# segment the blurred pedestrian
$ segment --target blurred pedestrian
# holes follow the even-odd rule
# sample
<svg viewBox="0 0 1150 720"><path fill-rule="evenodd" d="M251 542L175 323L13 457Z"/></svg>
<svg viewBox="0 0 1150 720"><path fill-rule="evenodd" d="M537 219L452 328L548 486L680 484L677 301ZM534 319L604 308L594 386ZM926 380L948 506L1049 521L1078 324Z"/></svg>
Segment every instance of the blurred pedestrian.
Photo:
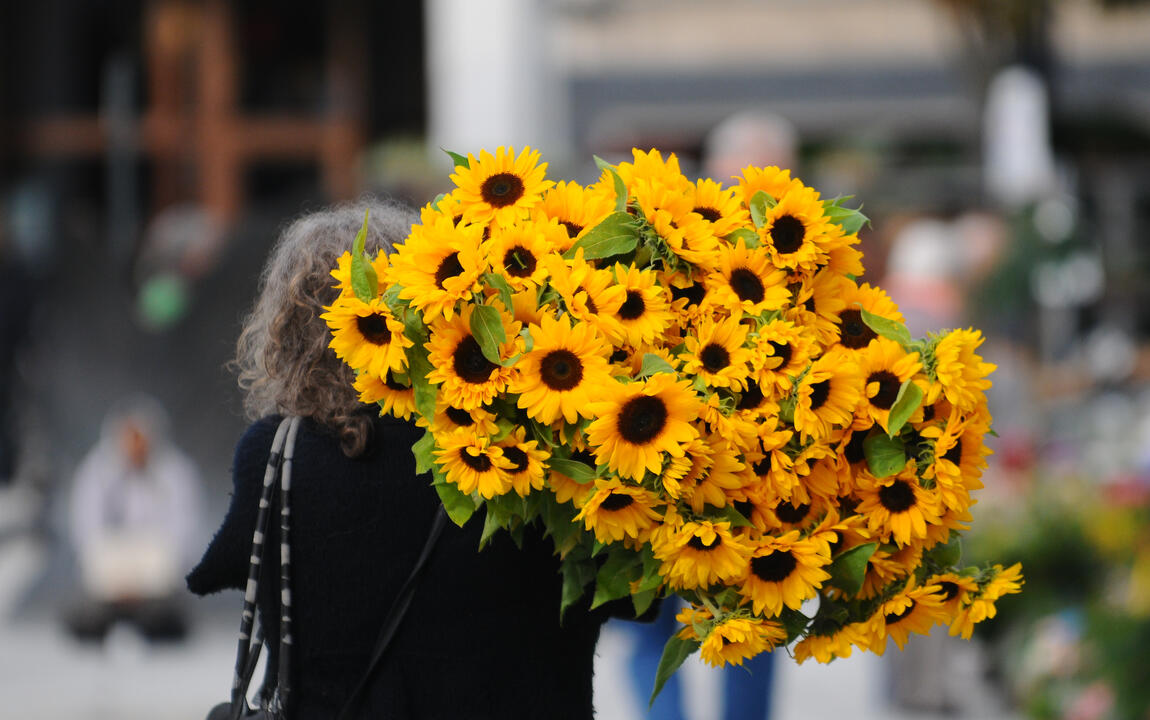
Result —
<svg viewBox="0 0 1150 720"><path fill-rule="evenodd" d="M83 460L76 473L70 504L70 530L80 570L83 598L66 616L67 626L79 640L101 641L113 625L121 621L131 623L149 640L175 640L184 637L188 625L178 594L181 575L193 556L199 536L200 514L200 478L196 466L168 437L168 416L154 398L136 395L117 404L107 413L99 441Z"/></svg>

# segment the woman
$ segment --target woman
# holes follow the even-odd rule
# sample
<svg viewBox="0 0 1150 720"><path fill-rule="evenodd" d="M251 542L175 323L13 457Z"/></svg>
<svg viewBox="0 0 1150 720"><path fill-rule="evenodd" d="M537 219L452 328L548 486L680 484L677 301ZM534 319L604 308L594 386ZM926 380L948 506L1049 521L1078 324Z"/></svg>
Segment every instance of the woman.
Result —
<svg viewBox="0 0 1150 720"><path fill-rule="evenodd" d="M422 434L409 422L378 416L378 408L358 403L349 371L327 347L330 337L319 313L336 297L330 272L340 254L349 249L365 213L362 204L316 213L296 221L282 235L263 274L259 298L240 335L236 362L249 416L257 419L239 442L234 461L234 492L228 514L200 563L187 578L190 591L201 595L244 586L261 482L273 436L283 414L304 417L296 444L292 482L293 623L292 696L287 714L294 718L335 718L368 665L385 615L422 549L440 504L428 476L417 476L410 447ZM483 516L460 528L448 523L426 566L411 605L363 697L357 718L592 718L593 652L605 613L569 610L559 623L561 576L549 541L530 533L521 550L504 534L478 552ZM417 216L395 205L371 205L367 248L369 253L402 240ZM258 599L273 658L277 646L278 568L266 568Z"/></svg>

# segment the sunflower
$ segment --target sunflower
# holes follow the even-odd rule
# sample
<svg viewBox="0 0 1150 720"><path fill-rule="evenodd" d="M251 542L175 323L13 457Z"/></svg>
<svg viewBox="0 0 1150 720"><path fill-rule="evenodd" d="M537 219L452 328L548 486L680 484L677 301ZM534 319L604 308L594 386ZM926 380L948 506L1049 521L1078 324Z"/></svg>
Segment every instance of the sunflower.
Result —
<svg viewBox="0 0 1150 720"><path fill-rule="evenodd" d="M518 406L526 410L529 417L548 425L561 418L572 424L577 422L580 415L589 419L593 417L588 407L589 403L600 398L612 385L607 359L610 354L610 347L589 323L578 323L572 328L568 314L557 320L545 314L540 325L531 325L529 330L534 346L518 362L519 373L510 386L510 393L519 394Z"/></svg>
<svg viewBox="0 0 1150 720"><path fill-rule="evenodd" d="M804 600L814 597L824 582L830 578L830 574L824 569L831 561L829 554L823 553L815 543L800 537L800 533L796 530L775 537L765 536L753 547L750 556L749 570L739 590L742 596L751 600L753 611L757 614L778 615L785 606L796 610L800 608Z"/></svg>
<svg viewBox="0 0 1150 720"><path fill-rule="evenodd" d="M360 373L352 385L359 394L359 401L365 403L379 403L382 415L389 414L400 419L409 419L415 408L414 389L397 381L392 372L387 370L384 380L368 373Z"/></svg>
<svg viewBox="0 0 1150 720"><path fill-rule="evenodd" d="M793 189L781 197L777 205L767 211L763 226L758 230L763 246L769 247L771 259L775 266L792 274L811 277L820 266L826 264L826 254L820 244L830 230L816 191L806 187Z"/></svg>
<svg viewBox="0 0 1150 720"><path fill-rule="evenodd" d="M509 436L497 444L502 448L504 458L510 464L504 471L510 479L512 489L520 496L525 497L534 490L539 490L544 487L546 472L545 464L551 454L539 446L538 440L526 440L526 428L517 426Z"/></svg>
<svg viewBox="0 0 1150 720"><path fill-rule="evenodd" d="M426 378L432 383L438 384L446 402L461 409L470 410L488 403L505 391L517 372L515 367L493 363L483 355L478 341L472 334L469 322L475 306L467 305L461 314L450 320L438 320L431 324L430 340L427 344L433 369ZM505 313L499 313L506 340L499 347L500 358L505 361L522 351L523 341L519 334L520 324Z"/></svg>
<svg viewBox="0 0 1150 720"><path fill-rule="evenodd" d="M800 664L813 657L819 663L826 664L837 658L846 658L851 656L854 646L866 647L870 643L865 638L862 624L851 623L844 626L828 634L809 634L797 643L793 649L794 659Z"/></svg>
<svg viewBox="0 0 1150 720"><path fill-rule="evenodd" d="M573 258L569 260L554 254L545 259L550 285L559 295L567 312L575 319L591 324L614 343L623 343L625 336L623 326L615 316L627 298L627 289L615 283L615 274L610 270L596 268L584 260L583 249L577 249Z"/></svg>
<svg viewBox="0 0 1150 720"><path fill-rule="evenodd" d="M945 572L928 577L925 584L938 587L937 593L941 599L941 605L949 617L953 618L957 616L961 608L978 594L979 586L974 578L951 572Z"/></svg>
<svg viewBox="0 0 1150 720"><path fill-rule="evenodd" d="M489 258L492 271L502 276L514 291L523 291L539 287L546 282L547 274L544 259L553 253L553 249L544 232L542 223L522 222L509 227L496 229L481 247L481 252Z"/></svg>
<svg viewBox="0 0 1150 720"><path fill-rule="evenodd" d="M736 188L725 188L713 179L706 178L697 180L689 195L692 201L692 210L707 222L713 235L717 237L725 237L738 228L748 225L750 221L749 213L742 203Z"/></svg>
<svg viewBox="0 0 1150 720"><path fill-rule="evenodd" d="M985 341L979 330L952 330L939 340L933 350L933 368L937 381L927 392L927 400L931 401L941 393L958 409L965 412L986 404L985 391L992 385L987 377L997 366L986 362L974 351Z"/></svg>
<svg viewBox="0 0 1150 720"><path fill-rule="evenodd" d="M781 393L788 393L793 386L794 380L808 364L812 349L810 339L794 323L781 319L775 319L765 324L759 329L756 341L757 349L752 361L755 366L755 378L763 394L773 397Z"/></svg>
<svg viewBox="0 0 1150 720"><path fill-rule="evenodd" d="M714 232L712 225L695 212L689 212L681 216L676 216L669 210L661 208L655 211L647 220L676 257L691 265L701 267L713 267L717 260L720 243ZM685 207L690 207L689 199L684 197Z"/></svg>
<svg viewBox="0 0 1150 720"><path fill-rule="evenodd" d="M794 425L804 443L811 438L817 440L828 438L834 428L850 425L853 419L853 413L861 394L861 371L858 365L843 352L828 352L812 364L807 373L797 385L794 415Z"/></svg>
<svg viewBox="0 0 1150 720"><path fill-rule="evenodd" d="M615 206L613 192L606 192L600 187L585 188L577 183L564 181L545 191L541 202L534 211L545 218L555 220L564 228L567 240L557 246L556 250L563 253L614 210Z"/></svg>
<svg viewBox="0 0 1150 720"><path fill-rule="evenodd" d="M869 530L885 542L892 540L900 547L927 538L927 524L936 524L940 521L941 508L937 496L923 488L918 481L912 459L904 471L884 479L876 479L868 473L861 473L856 493L860 499L856 512L867 517Z"/></svg>
<svg viewBox="0 0 1150 720"><path fill-rule="evenodd" d="M928 634L934 625L944 622L947 618L947 613L944 607L936 585L926 585L915 587L913 581L908 587L881 605L878 612L883 616L883 625L887 636L894 640L899 649L903 649L911 633Z"/></svg>
<svg viewBox="0 0 1150 720"><path fill-rule="evenodd" d="M778 427L778 419L775 419L758 424L756 441L746 457L752 471L761 485L769 490L771 497L789 499L799 485L799 479L795 471L793 460L787 452L786 448L794 434L790 429Z"/></svg>
<svg viewBox="0 0 1150 720"><path fill-rule="evenodd" d="M596 482L594 493L581 508L575 520L582 520L586 530L593 531L597 540L602 543L616 542L626 540L635 543L645 542L662 518L655 508L658 499L651 492L642 488L626 485L617 479Z"/></svg>
<svg viewBox="0 0 1150 720"><path fill-rule="evenodd" d="M453 406L446 401L441 393L436 396L436 406L433 417L429 419L417 414L415 421L417 426L428 428L436 435L444 434L463 428L476 435L493 436L498 434L497 416L487 408L481 407L473 408L469 410Z"/></svg>
<svg viewBox="0 0 1150 720"><path fill-rule="evenodd" d="M518 156L513 148L498 147L494 156L482 149L478 159L469 154L467 167L457 166L451 179L459 189L453 193L464 208L464 218L466 222L486 224L492 222L504 226L511 224L541 202L543 193L554 184L544 179L547 163L539 163L539 153L526 146Z"/></svg>
<svg viewBox="0 0 1150 720"><path fill-rule="evenodd" d="M688 325L698 322L701 318L711 316L713 303L709 301L707 287L704 279L696 275L690 277L680 272L673 273L664 273L660 278L661 284L669 290L671 298L671 306L675 322L680 325Z"/></svg>
<svg viewBox="0 0 1150 720"><path fill-rule="evenodd" d="M749 328L740 322L738 315L716 321L704 317L696 327L694 334L688 334L685 339L686 346L684 372L693 376L701 377L708 386L730 388L738 392L744 388L750 371L751 352L745 346Z"/></svg>
<svg viewBox="0 0 1150 720"><path fill-rule="evenodd" d="M792 178L789 169L782 169L776 166L758 168L749 166L743 170L743 175L738 180L737 195L743 204L749 205L755 194L759 191L763 191L776 200L784 196L794 189L803 187L802 183L797 179Z"/></svg>
<svg viewBox="0 0 1150 720"><path fill-rule="evenodd" d="M860 419L867 420L860 428L877 422L884 431L888 431L889 415L903 384L921 370L922 366L917 352L908 353L899 343L884 337L878 337L859 353L858 358L862 371L864 387L863 400L860 406Z"/></svg>
<svg viewBox="0 0 1150 720"><path fill-rule="evenodd" d="M836 341L843 347L853 350L861 350L878 336L863 320L861 311L865 310L874 315L899 323L905 322L903 316L896 305L882 289L865 284L857 285L848 278L842 278L839 290L844 303L835 320L837 325Z"/></svg>
<svg viewBox="0 0 1150 720"><path fill-rule="evenodd" d="M923 548L919 543L897 548L884 543L869 557L863 584L858 594L859 599L868 599L885 596L893 583L900 582L905 585L907 578L911 576L922 563ZM882 538L872 536L872 540L882 541Z"/></svg>
<svg viewBox="0 0 1150 720"><path fill-rule="evenodd" d="M1018 593L1024 583L1021 573L1021 564L1017 563L1005 569L999 563L992 566L993 577L988 581L980 583L980 592L970 600L969 604L962 606L957 615L950 624L949 635L958 635L965 639L969 639L973 632L973 626L983 620L995 617L997 610L995 603L1004 595Z"/></svg>
<svg viewBox="0 0 1150 720"><path fill-rule="evenodd" d="M758 417L746 412L733 411L729 404L715 391L707 396L702 408L700 417L704 425L710 432L726 439L741 451L745 451L753 447L757 429Z"/></svg>
<svg viewBox="0 0 1150 720"><path fill-rule="evenodd" d="M700 646L700 657L713 667L732 665L742 665L743 661L785 643L787 635L786 631L779 623L758 618L732 617L715 625Z"/></svg>
<svg viewBox="0 0 1150 720"><path fill-rule="evenodd" d="M595 490L595 485L590 482L580 482L549 467L547 478L547 484L554 493L558 503L572 502L577 508L582 507L590 496ZM579 438L574 442L568 459L583 463L593 469L598 466L592 453L584 447L583 439Z"/></svg>
<svg viewBox="0 0 1150 720"><path fill-rule="evenodd" d="M462 493L469 494L476 492L486 500L506 493L512 488L511 479L507 472L513 464L505 457L503 448L491 443L489 437L476 435L463 430L459 430L434 437L437 449L433 451L437 464L441 466L448 482L456 485Z"/></svg>
<svg viewBox="0 0 1150 720"><path fill-rule="evenodd" d="M746 500L746 494L741 491L752 479L745 464L740 461L737 449L720 436L712 435L705 440L708 450L704 451L697 442L691 443L683 459L674 459L663 477L674 476L674 465L682 460L690 462L688 469L681 479L681 496L695 513L702 513L706 505L721 509L734 501Z"/></svg>
<svg viewBox="0 0 1150 720"><path fill-rule="evenodd" d="M699 435L691 422L699 413L701 404L690 387L690 380L680 380L670 373L657 373L646 380L610 388L608 399L587 404L590 416L595 418L585 431L598 463L604 464L624 477L641 480L647 470L656 474L661 471L664 453L677 457L683 457L685 445Z"/></svg>
<svg viewBox="0 0 1150 720"><path fill-rule="evenodd" d="M824 268L811 277L802 279L794 293L794 304L785 310L783 317L796 325L820 348L828 347L838 342L839 330L836 324L839 314L846 306L843 295L845 285L853 285L850 280Z"/></svg>
<svg viewBox="0 0 1150 720"><path fill-rule="evenodd" d="M354 369L379 377L390 371L403 372L407 365L405 350L414 344L404 333L404 325L394 317L384 301L380 297L364 303L353 295L341 297L320 316L326 321L333 334L329 345L338 357Z"/></svg>
<svg viewBox="0 0 1150 720"><path fill-rule="evenodd" d="M616 171L623 180L629 191L638 181L645 181L652 184L661 184L671 186L682 186L689 183L681 171L678 159L672 152L665 160L658 150L642 151L637 148L632 149L633 162L621 162L616 167Z"/></svg>
<svg viewBox="0 0 1150 720"><path fill-rule="evenodd" d="M764 312L782 308L791 297L785 286L785 274L771 265L768 250L762 247L750 250L741 239L734 246L720 245L719 262L715 268L707 277L708 289L714 293L715 302L735 314L745 313L754 317Z"/></svg>
<svg viewBox="0 0 1150 720"><path fill-rule="evenodd" d="M713 448L702 436L698 436L685 445L683 455L669 461L660 476L659 481L666 495L676 501L683 495L684 489L691 490L708 471L713 463Z"/></svg>
<svg viewBox="0 0 1150 720"><path fill-rule="evenodd" d="M671 588L682 589L704 588L717 583L730 584L738 581L747 573L750 548L732 534L729 522L714 522L706 520L684 522L678 529L655 533L651 540L655 558L661 561L660 573Z"/></svg>
<svg viewBox="0 0 1150 720"><path fill-rule="evenodd" d="M656 273L652 270L641 270L637 267L615 264L614 271L617 283L624 289L624 297L614 316L620 325L626 342L635 348L651 344L670 324L673 317L670 310L665 291L656 281Z"/></svg>
<svg viewBox="0 0 1150 720"><path fill-rule="evenodd" d="M352 256L350 251L345 251L337 260L337 267L330 272L336 283L333 287L340 289L340 297L355 296L351 283L351 266ZM386 277L388 266L388 255L380 251L371 262L373 268L378 278Z"/></svg>
<svg viewBox="0 0 1150 720"><path fill-rule="evenodd" d="M426 324L441 316L449 321L456 312L456 304L470 300L480 287L479 280L488 265L479 251L484 229L476 225L455 226L449 218L440 218L433 225L415 225L405 242L397 247L386 276L387 281L401 286L400 297L409 300L412 307L420 311Z"/></svg>
<svg viewBox="0 0 1150 720"><path fill-rule="evenodd" d="M956 414L951 416L945 426L933 424L920 431L921 438L934 440L933 451L933 461L925 470L923 478L936 481L944 505L951 508L964 509L969 506L969 492L982 488L981 477L982 471L987 465L986 458L992 451L984 444L984 436L989 428L980 418L962 418Z"/></svg>

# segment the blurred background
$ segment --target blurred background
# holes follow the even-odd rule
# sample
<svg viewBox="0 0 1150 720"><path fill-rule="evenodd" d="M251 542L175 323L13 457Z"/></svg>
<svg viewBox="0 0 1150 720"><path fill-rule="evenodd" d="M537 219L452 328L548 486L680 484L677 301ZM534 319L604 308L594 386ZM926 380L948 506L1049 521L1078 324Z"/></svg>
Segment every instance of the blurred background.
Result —
<svg viewBox="0 0 1150 720"><path fill-rule="evenodd" d="M858 657L823 668L776 662L772 717L1150 718L1150 3L1127 0L339 0L323 3L258 0L40 0L0 3L0 717L199 718L228 692L240 597L170 597L134 626L83 613L83 600L100 590L86 569L74 502L87 477L116 462L167 462L184 495L177 515L196 520L170 539L170 558L136 558L176 585L227 507L231 451L245 425L228 361L264 257L280 229L300 213L370 191L421 205L448 187L445 148L464 153L505 145L538 147L552 177L594 181L593 153L617 162L634 146L676 153L688 175L719 168L724 137L758 137L824 195L853 194L873 222L862 234L868 281L889 290L914 331L974 325L989 337L982 351L998 367L990 397L998 435L966 548L968 558L1023 563L1028 584L970 644L932 636L882 658ZM638 696L625 680L630 637L609 626L601 645L596 701L601 719L641 717ZM718 718L713 672L692 664L684 670L691 719Z"/></svg>

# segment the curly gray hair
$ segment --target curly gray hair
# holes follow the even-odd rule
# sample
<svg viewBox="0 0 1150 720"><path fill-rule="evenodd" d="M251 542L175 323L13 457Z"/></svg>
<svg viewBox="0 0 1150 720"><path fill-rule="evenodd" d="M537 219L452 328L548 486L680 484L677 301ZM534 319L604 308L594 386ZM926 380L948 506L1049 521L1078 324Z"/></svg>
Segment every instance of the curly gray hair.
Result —
<svg viewBox="0 0 1150 720"><path fill-rule="evenodd" d="M282 232L262 273L257 301L243 324L232 366L237 372L247 417L253 420L275 413L310 417L338 434L343 452L351 458L362 454L370 437L371 420L352 385L354 373L328 347L330 337L327 325L318 315L338 297L330 273L342 253L349 250L368 210L369 216L365 247L370 254L380 249L390 253L394 245L404 239L419 216L414 211L398 203L370 200L335 207L301 216Z"/></svg>

